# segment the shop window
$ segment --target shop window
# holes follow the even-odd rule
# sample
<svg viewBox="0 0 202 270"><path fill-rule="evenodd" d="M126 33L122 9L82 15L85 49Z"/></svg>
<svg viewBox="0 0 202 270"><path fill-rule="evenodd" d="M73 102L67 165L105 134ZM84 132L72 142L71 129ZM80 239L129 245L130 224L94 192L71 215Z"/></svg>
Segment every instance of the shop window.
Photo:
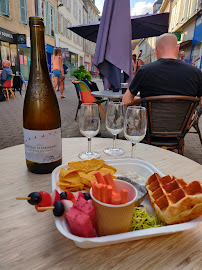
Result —
<svg viewBox="0 0 202 270"><path fill-rule="evenodd" d="M19 0L20 16L20 22L24 24L27 24L27 1L25 0Z"/></svg>
<svg viewBox="0 0 202 270"><path fill-rule="evenodd" d="M0 14L4 15L9 17L9 0L1 0L0 9Z"/></svg>

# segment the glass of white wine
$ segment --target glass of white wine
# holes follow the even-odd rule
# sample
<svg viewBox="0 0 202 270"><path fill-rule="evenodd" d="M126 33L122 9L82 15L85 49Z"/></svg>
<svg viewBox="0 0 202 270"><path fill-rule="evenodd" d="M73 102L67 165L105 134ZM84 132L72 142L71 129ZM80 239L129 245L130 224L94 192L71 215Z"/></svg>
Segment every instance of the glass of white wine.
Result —
<svg viewBox="0 0 202 270"><path fill-rule="evenodd" d="M95 152L91 152L91 139L98 134L100 127L100 120L98 108L98 105L94 103L83 103L82 105L81 103L79 122L79 127L81 134L88 138L88 151L79 154L79 158L83 160L89 160L95 158L97 159L100 158L100 154Z"/></svg>
<svg viewBox="0 0 202 270"><path fill-rule="evenodd" d="M124 122L124 134L126 139L130 141L131 141L132 145L131 158L134 158L134 148L137 142L140 142L145 137L146 133L147 125L146 112L146 108L139 106L129 106L127 109Z"/></svg>
<svg viewBox="0 0 202 270"><path fill-rule="evenodd" d="M123 130L124 118L124 110L125 106L123 103L117 102L109 102L107 106L106 121L106 127L109 132L112 133L113 137L113 146L114 147L105 149L104 152L109 155L120 155L124 154L124 150L116 147L116 138L119 133Z"/></svg>

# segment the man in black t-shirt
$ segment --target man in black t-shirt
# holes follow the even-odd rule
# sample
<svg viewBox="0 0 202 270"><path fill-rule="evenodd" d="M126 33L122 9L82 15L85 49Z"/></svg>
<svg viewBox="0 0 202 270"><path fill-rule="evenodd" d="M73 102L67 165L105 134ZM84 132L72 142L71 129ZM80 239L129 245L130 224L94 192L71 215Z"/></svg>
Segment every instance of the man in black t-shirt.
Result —
<svg viewBox="0 0 202 270"><path fill-rule="evenodd" d="M155 52L158 60L154 62L141 67L136 74L129 88L126 92L123 98L123 103L126 105L138 104L141 99L136 96L139 91L141 98L150 96L167 95L182 95L189 96L200 97L202 108L202 73L199 69L181 61L176 59L179 51L179 47L177 44L177 39L175 35L171 34L164 34L157 38Z"/></svg>

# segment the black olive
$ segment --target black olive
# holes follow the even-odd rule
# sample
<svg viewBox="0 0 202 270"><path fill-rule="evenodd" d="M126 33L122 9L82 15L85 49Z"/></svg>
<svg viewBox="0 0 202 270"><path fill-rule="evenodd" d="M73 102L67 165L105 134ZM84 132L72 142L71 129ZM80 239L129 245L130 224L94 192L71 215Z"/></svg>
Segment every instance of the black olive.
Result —
<svg viewBox="0 0 202 270"><path fill-rule="evenodd" d="M60 201L56 201L56 203L54 205L55 209L54 207L53 212L54 216L57 216L58 217L63 215L64 211L64 206L62 202Z"/></svg>
<svg viewBox="0 0 202 270"><path fill-rule="evenodd" d="M31 193L27 196L31 198L29 201L28 199L28 203L32 204L30 205L35 205L39 203L41 201L41 197L42 198L40 193L38 192L33 192Z"/></svg>
<svg viewBox="0 0 202 270"><path fill-rule="evenodd" d="M60 200L67 199L67 193L66 192L62 192L61 194L60 192Z"/></svg>
<svg viewBox="0 0 202 270"><path fill-rule="evenodd" d="M87 200L91 199L91 198L90 194L86 193L84 193L85 200Z"/></svg>

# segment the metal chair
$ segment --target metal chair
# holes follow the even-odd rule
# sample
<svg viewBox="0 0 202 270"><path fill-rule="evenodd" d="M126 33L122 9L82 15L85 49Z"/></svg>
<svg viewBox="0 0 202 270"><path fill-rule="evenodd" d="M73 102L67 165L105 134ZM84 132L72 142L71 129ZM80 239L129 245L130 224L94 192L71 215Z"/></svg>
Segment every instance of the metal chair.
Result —
<svg viewBox="0 0 202 270"><path fill-rule="evenodd" d="M146 107L147 111L147 118L148 124L146 137L145 139L146 143L156 146L162 147L171 150L177 149L179 154L183 155L184 151L184 138L187 132L189 131L195 109L199 101L199 99L195 97L187 96L168 96L155 96L149 97L142 99L142 104Z"/></svg>
<svg viewBox="0 0 202 270"><path fill-rule="evenodd" d="M101 99L102 100L97 100L96 98L91 95L91 91L90 89L85 82L81 81L75 81L71 82L75 85L75 87L78 99L78 103L77 110L75 118L75 120L77 119L78 111L79 110L82 103L94 103L98 104L98 106L105 120L106 118L106 117L103 109L101 103L105 102L107 100Z"/></svg>

